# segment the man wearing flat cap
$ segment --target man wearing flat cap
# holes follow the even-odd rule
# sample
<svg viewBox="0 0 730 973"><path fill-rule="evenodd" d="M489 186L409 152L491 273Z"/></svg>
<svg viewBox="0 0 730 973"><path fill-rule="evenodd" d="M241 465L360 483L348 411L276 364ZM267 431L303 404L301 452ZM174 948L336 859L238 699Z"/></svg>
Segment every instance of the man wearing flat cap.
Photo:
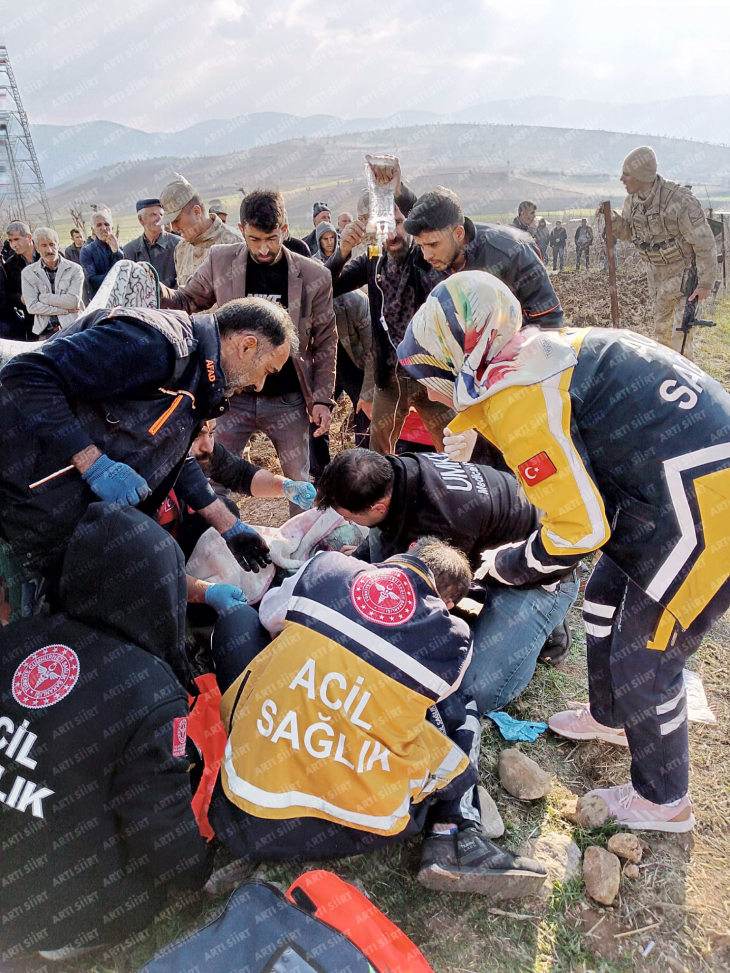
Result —
<svg viewBox="0 0 730 973"><path fill-rule="evenodd" d="M175 173L175 179L164 188L160 195L160 200L165 212L164 221L183 237L175 251L175 264L177 275L177 286L184 286L204 262L212 246L222 244L241 244L244 240L236 228L226 226L216 214L209 214L203 201L194 188L182 175Z"/></svg>
<svg viewBox="0 0 730 973"><path fill-rule="evenodd" d="M143 234L124 245L124 255L126 259L138 262L146 262L152 265L157 272L160 282L170 287L177 287L177 279L174 256L175 249L180 242L179 234L164 232L163 227L166 217L163 217L163 208L158 198L145 198L136 201L137 217L143 229Z"/></svg>
<svg viewBox="0 0 730 973"><path fill-rule="evenodd" d="M628 154L623 164L621 179L628 193L621 215L613 212L613 231L616 238L634 243L645 265L654 303L654 335L657 342L681 352L683 334L677 330L682 322L686 298L704 300L710 295L717 275L717 254L714 236L699 202L689 189L658 175L656 154L650 146L640 146ZM681 289L683 274L693 264L697 269L698 285L691 295L685 295ZM686 357L692 359L692 336L690 332L684 352Z"/></svg>
<svg viewBox="0 0 730 973"><path fill-rule="evenodd" d="M217 198L210 201L208 209L209 215L217 215L223 223L227 223L228 210L220 199Z"/></svg>
<svg viewBox="0 0 730 973"><path fill-rule="evenodd" d="M331 222L331 214L328 203L319 201L314 203L312 208L314 229L306 236L302 239L307 245L312 255L318 248L316 233L317 225L321 222Z"/></svg>

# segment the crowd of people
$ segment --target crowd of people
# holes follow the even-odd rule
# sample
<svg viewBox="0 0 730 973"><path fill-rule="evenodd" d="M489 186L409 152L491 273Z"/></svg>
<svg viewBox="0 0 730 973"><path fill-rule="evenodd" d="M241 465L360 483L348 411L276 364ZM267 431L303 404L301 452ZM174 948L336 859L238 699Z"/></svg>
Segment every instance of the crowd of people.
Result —
<svg viewBox="0 0 730 973"><path fill-rule="evenodd" d="M558 222L550 232L526 200L512 226L474 223L454 192L440 187L415 196L394 157L373 162L373 179L394 186L394 224L381 249L368 230L368 194L334 222L324 201L313 205L313 229L302 241L291 237L282 193L259 188L244 195L236 229L220 199L208 204L182 175L136 206L142 234L121 247L108 209L96 209L90 243L77 232L63 256L53 229L8 225L3 338L37 345L9 345L0 377L0 542L10 621L0 631L0 829L5 910L0 951L6 962L34 950L54 961L119 941L146 927L172 894L204 886L217 842L242 862L303 861L356 855L423 833L419 880L426 888L511 899L539 892L547 870L490 839L481 822L478 782L482 716L502 710L529 685L539 663L560 666L571 646L567 615L578 594L580 570L593 568L583 600L590 702L547 716L553 732L572 741L597 740L630 749L631 781L597 791L621 827L684 833L693 827L683 666L729 603L730 395L679 351L671 322L687 300L705 299L714 283L705 216L691 193L658 175L655 153L642 146L623 163L627 199L614 234L634 244L650 270L662 259L656 341L629 332L568 326L545 265L548 243L562 268L567 231ZM243 518L230 493L288 499L290 514L357 525L360 542L322 550L293 570L272 564L273 543ZM271 576L264 596L249 600L236 580L201 580L190 568L198 546L211 533L243 577ZM154 268L159 307L105 305L100 298L119 266ZM331 457L328 436L334 406L343 392L352 400L356 446ZM241 455L257 430L271 439L284 475L257 468ZM202 676L214 680L215 720L201 725ZM587 270L593 232L582 219L575 244ZM691 264L699 271L696 292L683 296L676 281ZM213 631L202 662L185 633ZM482 608L475 617L458 607L467 595Z"/></svg>

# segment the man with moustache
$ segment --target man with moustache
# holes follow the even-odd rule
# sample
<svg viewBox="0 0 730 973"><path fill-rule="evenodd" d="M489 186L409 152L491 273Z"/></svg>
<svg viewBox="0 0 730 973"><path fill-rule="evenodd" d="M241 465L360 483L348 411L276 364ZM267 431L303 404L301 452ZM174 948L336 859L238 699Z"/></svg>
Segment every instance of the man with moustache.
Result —
<svg viewBox="0 0 730 973"><path fill-rule="evenodd" d="M178 234L165 232L162 227L165 220L163 208L158 198L137 199L136 206L138 220L143 229L143 234L124 245L124 258L137 262L147 262L155 268L160 282L175 288L177 281L174 253L181 239Z"/></svg>

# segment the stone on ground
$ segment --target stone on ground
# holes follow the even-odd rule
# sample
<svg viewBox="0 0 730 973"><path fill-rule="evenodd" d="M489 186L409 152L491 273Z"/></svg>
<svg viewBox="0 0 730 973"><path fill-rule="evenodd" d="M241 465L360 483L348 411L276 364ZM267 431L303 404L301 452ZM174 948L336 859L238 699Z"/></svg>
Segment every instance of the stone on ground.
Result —
<svg viewBox="0 0 730 973"><path fill-rule="evenodd" d="M617 833L610 838L607 845L608 850L621 858L636 864L641 863L643 852L641 843L635 835L628 833Z"/></svg>
<svg viewBox="0 0 730 973"><path fill-rule="evenodd" d="M496 805L494 801L486 789L480 785L478 790L481 808L481 819L482 825L488 837L492 839L500 837L504 834L505 826Z"/></svg>
<svg viewBox="0 0 730 973"><path fill-rule="evenodd" d="M579 798L575 804L569 804L563 807L562 812L564 817L571 822L580 826L586 830L591 830L601 827L608 818L608 808L603 798L598 795L589 795Z"/></svg>
<svg viewBox="0 0 730 973"><path fill-rule="evenodd" d="M522 753L519 749L513 747L503 750L500 755L499 772L501 784L511 795L521 800L536 800L545 796L550 792L552 785L551 775L540 768L536 762Z"/></svg>
<svg viewBox="0 0 730 973"><path fill-rule="evenodd" d="M621 872L620 862L617 856L597 846L591 846L585 850L583 862L583 874L587 892L594 900L604 905L611 905L619 892Z"/></svg>
<svg viewBox="0 0 730 973"><path fill-rule="evenodd" d="M556 833L549 833L526 841L523 845L520 854L537 860L547 869L548 875L544 885L548 891L552 891L552 886L557 882L563 883L580 874L581 870L581 852L578 846L568 835Z"/></svg>
<svg viewBox="0 0 730 973"><path fill-rule="evenodd" d="M637 864L629 862L624 867L623 873L627 878L631 879L635 879L639 877L640 871Z"/></svg>

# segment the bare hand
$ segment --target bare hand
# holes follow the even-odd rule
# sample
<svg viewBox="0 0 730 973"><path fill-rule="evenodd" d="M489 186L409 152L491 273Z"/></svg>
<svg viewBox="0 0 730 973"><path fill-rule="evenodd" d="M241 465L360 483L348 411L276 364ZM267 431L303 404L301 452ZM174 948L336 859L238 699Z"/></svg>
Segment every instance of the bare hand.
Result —
<svg viewBox="0 0 730 973"><path fill-rule="evenodd" d="M112 232L108 236L106 241L114 254L119 251L119 245L116 237Z"/></svg>
<svg viewBox="0 0 730 973"><path fill-rule="evenodd" d="M353 545L345 545L340 549L340 553L341 553L347 556L352 556L357 548Z"/></svg>
<svg viewBox="0 0 730 973"><path fill-rule="evenodd" d="M688 301L692 301L696 298L700 302L704 301L709 297L712 292L710 288L701 288L698 286L690 296Z"/></svg>
<svg viewBox="0 0 730 973"><path fill-rule="evenodd" d="M359 219L347 225L343 230L341 236L339 249L342 257L347 258L355 247L364 241L366 230L365 224Z"/></svg>
<svg viewBox="0 0 730 973"><path fill-rule="evenodd" d="M310 421L319 427L313 434L314 438L320 437L327 433L330 427L331 421L331 413L329 408L324 405L318 404L313 406L310 416Z"/></svg>
<svg viewBox="0 0 730 973"><path fill-rule="evenodd" d="M368 419L372 420L373 405L372 401L367 401L359 398L356 408L356 412L364 412Z"/></svg>
<svg viewBox="0 0 730 973"><path fill-rule="evenodd" d="M396 196L401 188L401 180L402 176L400 162L397 157L388 155L377 156L377 161L372 161L368 160L368 164L374 175L376 182L387 186L396 176L394 188Z"/></svg>

